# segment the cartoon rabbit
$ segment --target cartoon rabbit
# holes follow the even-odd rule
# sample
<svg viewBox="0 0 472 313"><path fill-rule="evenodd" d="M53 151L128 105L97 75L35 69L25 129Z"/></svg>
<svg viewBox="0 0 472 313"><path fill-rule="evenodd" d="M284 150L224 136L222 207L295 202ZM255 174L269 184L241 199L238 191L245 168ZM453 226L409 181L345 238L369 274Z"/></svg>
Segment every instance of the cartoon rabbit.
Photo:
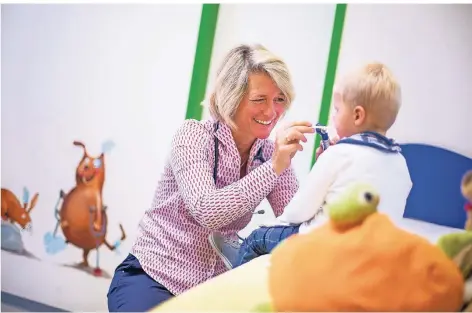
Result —
<svg viewBox="0 0 472 313"><path fill-rule="evenodd" d="M3 188L1 190L1 215L3 220L8 220L12 223L18 223L23 230L32 230L32 221L30 215L30 213L35 206L37 202L39 194L37 192L34 196L29 203L29 192L26 186L23 190L23 205L20 204L20 202L14 194L14 193L7 189Z"/></svg>

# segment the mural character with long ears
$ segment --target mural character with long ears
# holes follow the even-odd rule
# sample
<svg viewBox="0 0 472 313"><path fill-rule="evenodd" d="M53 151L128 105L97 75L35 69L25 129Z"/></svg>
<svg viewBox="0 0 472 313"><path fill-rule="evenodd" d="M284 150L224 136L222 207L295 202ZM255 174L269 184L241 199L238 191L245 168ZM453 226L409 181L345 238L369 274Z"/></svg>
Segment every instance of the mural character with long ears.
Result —
<svg viewBox="0 0 472 313"><path fill-rule="evenodd" d="M8 189L2 188L1 191L1 249L11 252L29 257L35 257L29 252L25 248L22 237L22 232L27 232L32 233L33 225L30 215L31 211L36 205L39 196L38 192L33 196L30 203L29 190L24 186L23 191L22 204L13 192Z"/></svg>
<svg viewBox="0 0 472 313"><path fill-rule="evenodd" d="M35 206L37 202L39 194L37 192L29 203L29 192L26 186L23 190L23 206L17 198L14 193L7 189L3 188L1 190L1 216L3 221L10 221L11 224L16 223L24 230L32 230L32 223L30 213Z"/></svg>
<svg viewBox="0 0 472 313"><path fill-rule="evenodd" d="M47 252L52 254L56 253L65 248L65 244L71 244L83 250L83 257L82 262L77 265L81 268L89 268L88 258L89 252L96 248L96 266L92 273L97 276L102 276L102 272L99 266L99 248L103 243L111 251L115 250L126 237L124 230L121 224L119 225L122 234L120 239L116 241L113 245L108 242L106 238L107 226L107 208L104 204L102 194L105 178L105 153L113 147L113 142L106 142L102 147L102 153L97 157L90 156L85 146L82 142L74 141L74 145L81 147L83 150L83 155L75 171L76 185L67 194L61 189L58 201L55 208L55 215L57 222L55 229L53 233L47 233L44 238ZM60 226L65 238L62 242L56 235L59 227Z"/></svg>

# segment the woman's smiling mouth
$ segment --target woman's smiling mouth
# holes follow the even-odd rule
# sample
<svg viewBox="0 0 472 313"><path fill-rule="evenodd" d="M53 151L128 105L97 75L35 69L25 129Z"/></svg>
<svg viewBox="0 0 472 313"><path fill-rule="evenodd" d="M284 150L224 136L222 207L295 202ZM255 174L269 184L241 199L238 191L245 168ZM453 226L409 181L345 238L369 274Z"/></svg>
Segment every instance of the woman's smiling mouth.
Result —
<svg viewBox="0 0 472 313"><path fill-rule="evenodd" d="M266 121L255 119L253 120L260 124L265 125L269 125L274 121L272 120Z"/></svg>

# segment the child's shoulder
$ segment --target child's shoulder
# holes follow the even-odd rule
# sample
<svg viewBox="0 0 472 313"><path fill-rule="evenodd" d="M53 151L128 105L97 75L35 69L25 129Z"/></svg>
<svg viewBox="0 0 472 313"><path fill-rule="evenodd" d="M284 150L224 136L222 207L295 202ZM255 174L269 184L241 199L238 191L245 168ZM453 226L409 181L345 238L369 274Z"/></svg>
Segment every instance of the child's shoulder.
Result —
<svg viewBox="0 0 472 313"><path fill-rule="evenodd" d="M337 143L337 144L332 145L325 151L324 151L321 155L333 157L345 157L351 155L352 151L357 149L356 148L356 147L352 145L349 145L341 143Z"/></svg>
<svg viewBox="0 0 472 313"><path fill-rule="evenodd" d="M385 151L364 145L350 144L345 144L340 142L331 146L319 156L319 160L323 159L323 163L333 163L345 161L351 164L359 162L364 163L372 161L377 163L380 159L395 164L401 163L406 165L406 161L404 157L401 153L385 153Z"/></svg>
<svg viewBox="0 0 472 313"><path fill-rule="evenodd" d="M336 144L332 145L321 154L316 161L315 166L318 164L318 166L341 166L341 163L346 163L343 161L347 161L353 158L353 155L349 146L350 145Z"/></svg>

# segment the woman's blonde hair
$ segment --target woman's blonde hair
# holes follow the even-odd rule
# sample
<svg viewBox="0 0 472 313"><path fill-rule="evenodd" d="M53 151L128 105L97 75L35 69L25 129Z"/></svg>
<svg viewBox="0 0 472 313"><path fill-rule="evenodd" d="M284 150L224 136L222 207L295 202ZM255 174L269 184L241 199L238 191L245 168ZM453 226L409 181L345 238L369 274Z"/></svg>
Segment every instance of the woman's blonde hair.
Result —
<svg viewBox="0 0 472 313"><path fill-rule="evenodd" d="M284 95L286 99L286 109L288 109L294 97L294 93L290 74L286 64L283 60L273 54L261 45L240 45L230 50L224 59L217 72L217 76L213 90L209 98L209 111L212 117L235 127L233 119L241 101L247 91L249 75L252 73L265 73L269 75Z"/></svg>

